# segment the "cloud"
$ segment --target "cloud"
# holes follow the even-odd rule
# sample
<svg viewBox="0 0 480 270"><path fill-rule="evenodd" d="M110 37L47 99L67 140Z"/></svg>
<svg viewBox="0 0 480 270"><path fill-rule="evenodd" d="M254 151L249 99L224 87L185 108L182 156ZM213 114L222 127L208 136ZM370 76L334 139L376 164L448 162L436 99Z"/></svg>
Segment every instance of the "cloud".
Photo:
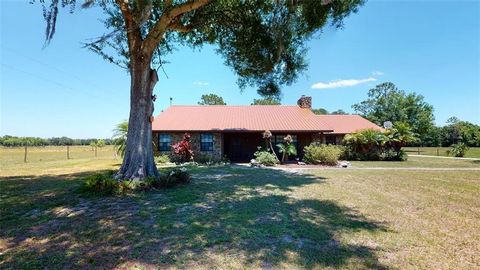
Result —
<svg viewBox="0 0 480 270"><path fill-rule="evenodd" d="M331 81L327 83L321 82L316 83L311 86L312 89L327 89L345 87L349 87L365 83L370 82L376 81L378 79L371 77L363 79L357 79L339 80Z"/></svg>
<svg viewBox="0 0 480 270"><path fill-rule="evenodd" d="M207 82L196 81L192 83L195 85L200 86L206 86L210 84Z"/></svg>
<svg viewBox="0 0 480 270"><path fill-rule="evenodd" d="M374 76L379 76L384 75L384 73L380 71L373 71L372 74Z"/></svg>

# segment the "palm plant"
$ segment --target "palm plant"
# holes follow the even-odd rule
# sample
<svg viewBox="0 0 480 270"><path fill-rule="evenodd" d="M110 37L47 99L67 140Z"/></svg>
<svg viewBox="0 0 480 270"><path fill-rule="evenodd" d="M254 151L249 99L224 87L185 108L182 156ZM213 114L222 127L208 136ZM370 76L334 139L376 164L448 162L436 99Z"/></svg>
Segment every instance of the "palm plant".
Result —
<svg viewBox="0 0 480 270"><path fill-rule="evenodd" d="M290 135L287 135L284 139L284 143L278 144L277 147L279 152L282 153L282 164L288 157L289 156L295 156L297 155L297 151L295 145L291 143L294 141Z"/></svg>
<svg viewBox="0 0 480 270"><path fill-rule="evenodd" d="M412 143L418 141L418 139L416 135L412 130L410 126L406 123L400 122L396 122L398 123L395 123L394 127L389 129L385 132L385 134L388 138L389 143L392 148L398 153L400 152L401 148L405 146L410 143Z"/></svg>
<svg viewBox="0 0 480 270"><path fill-rule="evenodd" d="M128 128L128 121L125 120L118 124L114 130L114 132L112 140L117 153L118 154L119 154L123 157L125 153L126 143Z"/></svg>

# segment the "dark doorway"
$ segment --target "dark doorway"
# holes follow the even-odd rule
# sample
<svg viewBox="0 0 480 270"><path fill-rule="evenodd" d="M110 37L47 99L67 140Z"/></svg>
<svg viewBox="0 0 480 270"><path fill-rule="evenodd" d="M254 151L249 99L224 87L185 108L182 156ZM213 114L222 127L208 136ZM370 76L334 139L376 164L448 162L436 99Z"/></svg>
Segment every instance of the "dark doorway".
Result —
<svg viewBox="0 0 480 270"><path fill-rule="evenodd" d="M224 133L224 152L231 162L249 162L253 157L254 152L257 151L257 146L261 146L262 142L262 135L259 133Z"/></svg>

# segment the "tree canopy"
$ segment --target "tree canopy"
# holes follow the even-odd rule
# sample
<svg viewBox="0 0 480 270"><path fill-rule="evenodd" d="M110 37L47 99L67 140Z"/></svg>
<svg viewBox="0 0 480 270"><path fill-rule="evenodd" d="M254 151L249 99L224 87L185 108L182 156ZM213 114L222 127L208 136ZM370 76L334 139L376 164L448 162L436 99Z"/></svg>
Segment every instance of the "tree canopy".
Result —
<svg viewBox="0 0 480 270"><path fill-rule="evenodd" d="M321 115L325 115L329 114L328 110L327 110L323 108L319 108L315 109L312 109L312 111L314 114Z"/></svg>
<svg viewBox="0 0 480 270"><path fill-rule="evenodd" d="M265 97L267 98L259 99L254 99L252 104L250 105L280 105L281 103L280 99L276 97Z"/></svg>
<svg viewBox="0 0 480 270"><path fill-rule="evenodd" d="M87 0L36 0L42 3L46 24L46 41L50 43L56 31L57 16L61 7L70 7L70 11L74 12L76 2L81 2L81 7L99 6L105 14L104 24L106 28L105 34L94 40L84 44L85 48L99 54L106 60L127 69L131 68L132 54L138 53L133 45L139 45L138 49L147 55L152 54L152 64L157 68L163 64L162 57L173 50L178 45L198 47L204 44L217 44L217 52L224 57L226 65L230 66L237 75L240 87L257 86L260 95L277 95L280 91L280 85L292 83L307 66L305 59L306 48L305 43L328 24L338 28L342 26L343 19L363 4L364 0L319 1L249 1L225 0L221 1L201 0L192 1L117 0L113 1Z"/></svg>
<svg viewBox="0 0 480 270"><path fill-rule="evenodd" d="M198 102L198 105L226 105L226 104L223 99L223 98L215 94L205 94L201 96L201 101Z"/></svg>
<svg viewBox="0 0 480 270"><path fill-rule="evenodd" d="M399 90L392 82L385 82L368 91L368 99L352 106L355 111L378 125L382 126L385 121L398 122L403 122L408 123L411 127L413 132L419 135L422 140L434 126L433 106L424 101L424 96L414 93L407 93L403 90Z"/></svg>
<svg viewBox="0 0 480 270"><path fill-rule="evenodd" d="M318 115L326 115L330 114L335 115L345 115L349 113L347 113L341 109L339 109L330 113L329 111L323 108L318 108L316 109L312 109L312 112Z"/></svg>

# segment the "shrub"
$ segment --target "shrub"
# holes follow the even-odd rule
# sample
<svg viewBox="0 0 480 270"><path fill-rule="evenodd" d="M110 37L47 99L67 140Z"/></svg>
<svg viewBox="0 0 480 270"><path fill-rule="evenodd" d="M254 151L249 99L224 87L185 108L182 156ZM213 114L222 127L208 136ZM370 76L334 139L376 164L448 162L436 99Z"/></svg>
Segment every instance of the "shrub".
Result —
<svg viewBox="0 0 480 270"><path fill-rule="evenodd" d="M267 151L265 151L259 150L254 153L255 159L257 162L266 166L273 166L278 163L278 161L277 157L273 154Z"/></svg>
<svg viewBox="0 0 480 270"><path fill-rule="evenodd" d="M173 145L172 146L173 149L175 154L176 155L180 157L181 162L188 162L193 160L193 152L191 148L190 140L191 136L189 133L185 133L183 137L182 141L179 142Z"/></svg>
<svg viewBox="0 0 480 270"><path fill-rule="evenodd" d="M450 149L448 150L447 151L447 155L452 155L455 157L464 157L466 153L468 150L468 146L463 143L458 143L456 144L452 144Z"/></svg>
<svg viewBox="0 0 480 270"><path fill-rule="evenodd" d="M159 164L163 164L170 163L171 161L169 156L165 154L162 154L162 155L155 157L155 162Z"/></svg>
<svg viewBox="0 0 480 270"><path fill-rule="evenodd" d="M96 173L85 178L85 181L83 185L80 189L81 192L97 194L98 195L112 195L116 193L120 190L119 182L113 178L111 174L100 173Z"/></svg>
<svg viewBox="0 0 480 270"><path fill-rule="evenodd" d="M175 186L189 183L191 179L191 175L190 174L187 170L186 168L176 168L166 173L161 175L159 179L154 179L150 183L151 186L157 188L166 188Z"/></svg>
<svg viewBox="0 0 480 270"><path fill-rule="evenodd" d="M216 162L219 160L214 159L213 155L209 154L197 154L195 158L195 162L199 163L200 164L211 164Z"/></svg>
<svg viewBox="0 0 480 270"><path fill-rule="evenodd" d="M340 147L333 145L323 145L312 144L305 147L304 150L305 154L304 156L304 160L306 163L315 164L336 165L342 153L342 149Z"/></svg>

